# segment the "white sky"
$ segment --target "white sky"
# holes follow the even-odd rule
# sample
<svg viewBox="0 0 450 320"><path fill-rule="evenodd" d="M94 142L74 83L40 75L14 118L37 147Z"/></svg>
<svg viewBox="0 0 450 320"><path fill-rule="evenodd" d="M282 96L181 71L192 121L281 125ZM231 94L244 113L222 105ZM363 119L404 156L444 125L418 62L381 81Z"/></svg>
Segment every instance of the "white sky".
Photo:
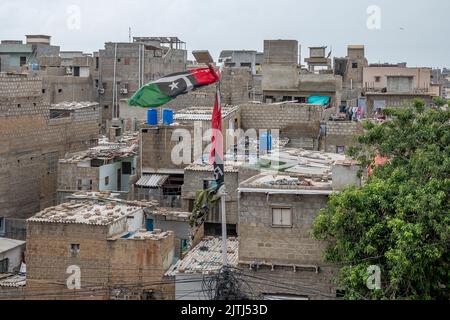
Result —
<svg viewBox="0 0 450 320"><path fill-rule="evenodd" d="M216 59L222 49L252 49L262 51L263 39L296 39L303 47L302 59L306 57L307 47L324 45L333 46L333 56L345 56L347 44L365 44L369 62L408 62L408 66L450 67L450 1L446 0L307 0L147 0L108 1L104 0L0 0L0 39L24 40L24 34L48 34L53 36L52 43L61 46L61 50L82 50L86 52L98 51L108 41L128 41L128 27L132 28L133 36L177 36L187 43L188 50L209 49ZM367 26L367 8L371 5L377 5L381 10L381 30L370 30Z"/></svg>

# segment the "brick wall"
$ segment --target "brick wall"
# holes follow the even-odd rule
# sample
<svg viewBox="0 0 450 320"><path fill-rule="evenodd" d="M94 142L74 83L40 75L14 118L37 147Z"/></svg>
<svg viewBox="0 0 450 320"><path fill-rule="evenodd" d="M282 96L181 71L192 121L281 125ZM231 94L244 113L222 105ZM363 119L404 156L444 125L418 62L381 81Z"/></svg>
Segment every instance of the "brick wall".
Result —
<svg viewBox="0 0 450 320"><path fill-rule="evenodd" d="M325 152L336 153L337 151L337 146L344 146L346 152L349 147L356 144L355 139L357 136L363 134L363 128L361 123L357 122L348 122L330 121L326 123L327 128L326 130L327 132L325 140Z"/></svg>
<svg viewBox="0 0 450 320"><path fill-rule="evenodd" d="M99 126L99 112L98 107L87 108L75 111L70 119L50 120L50 105L45 102L42 93L42 82L41 78L29 76L0 76L0 182L0 214L7 218L26 218L46 207L53 205L56 200L57 176L57 159L64 157L65 153L80 151L96 145L98 140ZM13 230L7 230L7 236L15 238L17 233L21 233L25 230ZM56 168L51 166L52 161L56 161Z"/></svg>
<svg viewBox="0 0 450 320"><path fill-rule="evenodd" d="M86 298L95 299L107 299L112 298L110 294L114 288L125 288L132 292L140 294L144 291L154 291L154 297L160 299L171 299L171 285L165 285L161 283L164 273L169 267L172 261L174 249L174 238L171 232L168 237L158 240L140 240L128 239L108 240L108 226L94 226L79 224L45 223L28 222L28 227L26 257L27 265L27 298L34 299L36 293L40 293L38 299L82 299L87 294ZM81 270L81 292L67 290L66 282L69 276L66 272L68 267L73 265L79 266ZM78 257L73 257L70 251L71 244L80 244L80 252Z"/></svg>
<svg viewBox="0 0 450 320"><path fill-rule="evenodd" d="M272 263L289 264L321 264L323 244L311 238L310 233L313 222L320 210L327 205L328 196L271 195L268 201L267 194L242 193L239 203L239 234L240 240L239 257L240 261L264 261ZM293 217L293 228L272 228L272 208L277 206L286 207L292 207Z"/></svg>

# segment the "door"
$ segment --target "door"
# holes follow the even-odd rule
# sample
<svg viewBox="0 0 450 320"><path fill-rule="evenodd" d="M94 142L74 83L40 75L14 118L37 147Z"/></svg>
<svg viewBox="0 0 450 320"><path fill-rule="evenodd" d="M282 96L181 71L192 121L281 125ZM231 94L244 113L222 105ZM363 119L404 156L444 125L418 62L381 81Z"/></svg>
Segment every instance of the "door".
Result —
<svg viewBox="0 0 450 320"><path fill-rule="evenodd" d="M153 219L147 219L147 225L146 223L147 231L151 232L154 231L154 224Z"/></svg>
<svg viewBox="0 0 450 320"><path fill-rule="evenodd" d="M118 169L117 172L117 191L122 191L122 169Z"/></svg>

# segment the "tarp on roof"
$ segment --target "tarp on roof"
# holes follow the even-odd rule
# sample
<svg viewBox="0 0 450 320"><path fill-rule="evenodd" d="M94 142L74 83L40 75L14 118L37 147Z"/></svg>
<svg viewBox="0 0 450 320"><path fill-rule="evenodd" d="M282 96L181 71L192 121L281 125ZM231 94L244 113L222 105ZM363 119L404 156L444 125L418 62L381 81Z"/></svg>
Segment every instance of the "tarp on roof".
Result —
<svg viewBox="0 0 450 320"><path fill-rule="evenodd" d="M136 184L137 187L160 188L169 178L170 177L167 175L158 175L154 174L156 175L146 175L142 176L138 182Z"/></svg>
<svg viewBox="0 0 450 320"><path fill-rule="evenodd" d="M326 106L328 105L330 101L330 97L328 96L310 96L308 99L307 103L309 104L313 104L317 105Z"/></svg>

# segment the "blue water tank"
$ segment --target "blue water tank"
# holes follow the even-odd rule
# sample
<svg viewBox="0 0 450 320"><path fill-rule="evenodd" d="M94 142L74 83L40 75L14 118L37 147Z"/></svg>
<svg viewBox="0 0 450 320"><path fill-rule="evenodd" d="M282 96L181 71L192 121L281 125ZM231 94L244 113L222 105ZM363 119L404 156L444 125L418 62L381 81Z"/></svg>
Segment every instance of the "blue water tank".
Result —
<svg viewBox="0 0 450 320"><path fill-rule="evenodd" d="M265 132L261 134L260 139L260 152L262 153L270 151L273 149L273 144L272 135L269 133Z"/></svg>
<svg viewBox="0 0 450 320"><path fill-rule="evenodd" d="M33 71L38 71L39 69L39 64L33 63L35 64L31 64L31 67Z"/></svg>
<svg viewBox="0 0 450 320"><path fill-rule="evenodd" d="M147 113L147 124L151 126L155 126L158 125L158 110L154 109L149 109Z"/></svg>
<svg viewBox="0 0 450 320"><path fill-rule="evenodd" d="M173 124L174 120L174 111L170 109L167 109L163 111L163 121L164 125L169 125Z"/></svg>

